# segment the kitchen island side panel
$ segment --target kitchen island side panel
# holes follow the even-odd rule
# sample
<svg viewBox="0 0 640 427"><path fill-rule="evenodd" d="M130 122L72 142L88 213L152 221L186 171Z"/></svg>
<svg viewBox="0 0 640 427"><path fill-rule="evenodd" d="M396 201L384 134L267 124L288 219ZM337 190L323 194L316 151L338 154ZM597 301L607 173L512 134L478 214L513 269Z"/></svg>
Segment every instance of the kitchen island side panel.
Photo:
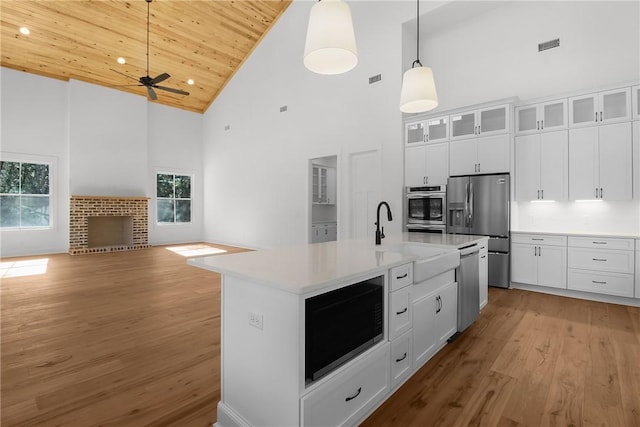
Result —
<svg viewBox="0 0 640 427"><path fill-rule="evenodd" d="M222 402L251 425L262 426L299 425L299 389L298 376L302 358L301 347L299 300L301 296L260 285L229 275L223 275L222 298ZM250 324L250 312L262 319L262 329Z"/></svg>

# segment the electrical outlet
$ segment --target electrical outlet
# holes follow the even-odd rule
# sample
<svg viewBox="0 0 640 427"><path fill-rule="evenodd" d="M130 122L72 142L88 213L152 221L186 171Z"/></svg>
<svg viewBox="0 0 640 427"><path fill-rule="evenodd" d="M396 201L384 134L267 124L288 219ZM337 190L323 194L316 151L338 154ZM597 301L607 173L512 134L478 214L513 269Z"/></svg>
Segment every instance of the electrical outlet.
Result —
<svg viewBox="0 0 640 427"><path fill-rule="evenodd" d="M255 313L253 312L249 312L248 320L250 325L257 328L258 329L262 330L263 328L263 315L261 314Z"/></svg>

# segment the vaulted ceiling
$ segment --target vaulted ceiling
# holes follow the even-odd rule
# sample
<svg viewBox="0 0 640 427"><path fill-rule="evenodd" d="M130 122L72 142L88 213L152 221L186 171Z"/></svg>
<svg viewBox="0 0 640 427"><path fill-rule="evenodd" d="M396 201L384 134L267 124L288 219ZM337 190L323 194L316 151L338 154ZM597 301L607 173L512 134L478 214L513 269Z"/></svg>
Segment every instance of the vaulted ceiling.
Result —
<svg viewBox="0 0 640 427"><path fill-rule="evenodd" d="M146 96L147 88L135 86L139 77L147 75L147 2L143 0L0 0L1 34L1 66L64 80L75 79ZM248 0L154 0L149 4L150 14L149 76L154 77L166 71L171 77L159 84L189 92L189 97L156 89L158 103L197 112L204 112L215 99L260 41L290 4L291 0L252 1ZM28 27L30 35L20 34L19 27ZM120 56L127 62L122 65L117 62ZM187 83L190 78L195 82L192 86Z"/></svg>

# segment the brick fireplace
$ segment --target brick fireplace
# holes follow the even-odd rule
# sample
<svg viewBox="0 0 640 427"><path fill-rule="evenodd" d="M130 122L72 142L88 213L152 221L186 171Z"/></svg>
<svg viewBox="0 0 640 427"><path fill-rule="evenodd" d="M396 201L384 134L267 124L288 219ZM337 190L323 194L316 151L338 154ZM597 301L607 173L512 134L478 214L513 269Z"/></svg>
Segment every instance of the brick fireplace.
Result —
<svg viewBox="0 0 640 427"><path fill-rule="evenodd" d="M148 197L116 197L94 196L71 196L70 207L69 253L73 255L79 254L96 253L141 249L149 247L148 240Z"/></svg>

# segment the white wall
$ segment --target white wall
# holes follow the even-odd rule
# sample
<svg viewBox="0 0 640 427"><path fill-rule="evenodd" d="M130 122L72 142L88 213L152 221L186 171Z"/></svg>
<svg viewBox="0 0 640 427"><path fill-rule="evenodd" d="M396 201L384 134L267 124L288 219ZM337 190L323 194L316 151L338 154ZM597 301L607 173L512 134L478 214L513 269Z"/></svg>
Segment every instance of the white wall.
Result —
<svg viewBox="0 0 640 427"><path fill-rule="evenodd" d="M381 198L389 201L397 219L384 227L389 231L401 231L403 173L401 116L398 107L401 82L402 24L415 13L415 2L368 1L350 2L360 61L355 69L343 75L319 76L305 69L302 60L309 11L314 2L296 1L290 6L205 115L204 134L205 200L205 239L253 247L269 247L307 242L309 232L308 163L311 158L338 155L338 176L348 177L349 154L374 149L382 151ZM340 236L350 236L347 191L348 179L339 179L338 223ZM369 86L368 77L382 73L381 82ZM288 112L280 113L279 106L288 105Z"/></svg>
<svg viewBox="0 0 640 427"><path fill-rule="evenodd" d="M150 243L155 245L173 243L196 242L202 240L203 217L202 210L203 203L202 146L202 115L153 103L148 103L149 119L148 123L149 153L148 163L149 167L149 196L155 196L155 187L156 173L163 172L190 174L194 176L192 187L193 196L192 203L192 222L188 223L172 225L158 225L153 219L149 223L149 233ZM149 206L150 218L156 218L156 206L152 198Z"/></svg>
<svg viewBox="0 0 640 427"><path fill-rule="evenodd" d="M155 172L159 169L195 173L193 223L156 227L154 199L150 198L149 240L151 244L162 244L200 241L202 234L202 115L147 102L147 98L77 81L67 82L1 68L2 104L2 145L0 149L4 158L15 153L53 158L55 163L52 207L53 211L53 227L48 230L5 230L0 232L1 242L0 250L3 257L12 256L64 252L68 251L68 212L70 195L155 196Z"/></svg>
<svg viewBox="0 0 640 427"><path fill-rule="evenodd" d="M0 230L0 256L9 256L36 253L52 253L68 251L68 221L69 177L68 144L68 103L67 84L63 81L45 78L5 68L0 68L2 92L1 141L0 151L2 159L14 154L43 157L41 160L53 160L55 166L52 172L52 187L56 189L49 208L52 218L52 228L44 230Z"/></svg>

